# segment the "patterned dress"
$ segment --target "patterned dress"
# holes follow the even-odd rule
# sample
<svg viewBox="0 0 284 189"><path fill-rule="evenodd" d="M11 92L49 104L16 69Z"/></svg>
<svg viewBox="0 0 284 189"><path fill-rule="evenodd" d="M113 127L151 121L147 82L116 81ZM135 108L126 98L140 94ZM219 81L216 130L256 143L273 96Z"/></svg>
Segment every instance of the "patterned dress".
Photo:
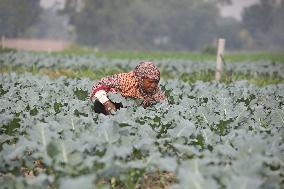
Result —
<svg viewBox="0 0 284 189"><path fill-rule="evenodd" d="M103 90L107 92L119 92L123 97L138 98L143 99L141 106L146 107L161 101L166 100L165 94L157 87L153 93L148 93L143 90L143 79L147 78L148 79L154 79L158 81L160 80L160 73L157 67L151 62L140 62L133 71L126 73L121 73L110 76L104 77L98 82L93 85L92 90L90 97L92 99L98 91Z"/></svg>

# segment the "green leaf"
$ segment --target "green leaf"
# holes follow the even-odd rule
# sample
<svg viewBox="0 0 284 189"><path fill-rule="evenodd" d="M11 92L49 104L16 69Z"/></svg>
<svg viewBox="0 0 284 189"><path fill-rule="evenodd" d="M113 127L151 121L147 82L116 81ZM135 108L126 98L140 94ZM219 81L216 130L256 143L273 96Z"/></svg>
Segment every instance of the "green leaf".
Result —
<svg viewBox="0 0 284 189"><path fill-rule="evenodd" d="M87 91L80 89L76 88L76 91L75 89L74 94L78 99L83 101L87 99L88 95L88 91Z"/></svg>

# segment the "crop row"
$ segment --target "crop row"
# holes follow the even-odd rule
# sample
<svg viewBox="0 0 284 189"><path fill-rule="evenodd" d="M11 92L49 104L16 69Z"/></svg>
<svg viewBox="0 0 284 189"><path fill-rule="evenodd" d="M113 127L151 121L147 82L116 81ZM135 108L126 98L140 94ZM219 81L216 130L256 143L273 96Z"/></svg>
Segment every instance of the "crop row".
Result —
<svg viewBox="0 0 284 189"><path fill-rule="evenodd" d="M112 69L112 70L116 69L120 71L128 71L132 69L137 65L140 60L118 60L103 58L98 58L93 55L80 56L72 55L61 55L53 56L46 54L35 54L24 52L12 52L8 53L2 53L0 57L0 65L6 67L10 67L14 68L21 67L26 67L38 69L45 68L53 70L55 69L59 69L82 70L89 69L95 72L97 72L101 70ZM246 74L254 76L261 75L265 75L283 78L284 64L278 63L273 63L266 61L253 62L245 61L247 62L229 63L225 63L225 69L227 74L231 75L235 73L239 73ZM215 62L209 61L205 62L201 62L186 60L175 60L170 59L166 60L158 60L154 62L159 66L163 73L170 75L171 77L180 78L182 75L205 71L215 71Z"/></svg>

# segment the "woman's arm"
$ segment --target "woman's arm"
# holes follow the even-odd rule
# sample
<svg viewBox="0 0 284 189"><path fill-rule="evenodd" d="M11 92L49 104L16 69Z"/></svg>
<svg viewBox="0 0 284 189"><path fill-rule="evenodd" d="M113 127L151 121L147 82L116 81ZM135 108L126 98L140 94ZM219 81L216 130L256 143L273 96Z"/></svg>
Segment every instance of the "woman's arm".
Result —
<svg viewBox="0 0 284 189"><path fill-rule="evenodd" d="M108 76L103 78L99 81L94 84L92 88L92 91L90 96L90 100L93 101L94 97L101 103L103 104L107 113L107 114L111 114L115 112L116 111L116 107L115 106L109 99L107 95L107 92L111 92L120 91L120 82L121 74L114 74L116 75Z"/></svg>
<svg viewBox="0 0 284 189"><path fill-rule="evenodd" d="M109 76L103 78L99 81L97 82L93 85L90 97L90 100L93 100L93 97L95 97L103 104L107 101L109 100L107 96L107 92L112 92L119 91L120 89L120 74L117 74Z"/></svg>

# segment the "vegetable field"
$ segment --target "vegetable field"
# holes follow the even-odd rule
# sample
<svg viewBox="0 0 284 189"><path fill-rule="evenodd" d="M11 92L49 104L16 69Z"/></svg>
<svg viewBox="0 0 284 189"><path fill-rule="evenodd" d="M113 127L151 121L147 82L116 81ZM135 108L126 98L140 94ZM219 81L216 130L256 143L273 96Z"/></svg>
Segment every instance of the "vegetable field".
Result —
<svg viewBox="0 0 284 189"><path fill-rule="evenodd" d="M1 71L0 76L0 188L58 188L62 189L81 188L143 188L202 189L233 188L253 189L262 188L281 189L284 185L284 64L265 61L226 63L226 72L221 83L213 82L215 62L195 62L188 60L169 59L156 61L162 73L161 87L166 93L169 102L160 103L146 109L138 106L135 100L125 99L118 95L111 95L112 101L123 102L124 107L111 117L92 112L92 105L88 98L93 82L106 74L132 70L139 60L126 60L99 58L89 55L81 56L67 55L61 56L16 52L0 54ZM47 72L60 73L49 78Z"/></svg>

